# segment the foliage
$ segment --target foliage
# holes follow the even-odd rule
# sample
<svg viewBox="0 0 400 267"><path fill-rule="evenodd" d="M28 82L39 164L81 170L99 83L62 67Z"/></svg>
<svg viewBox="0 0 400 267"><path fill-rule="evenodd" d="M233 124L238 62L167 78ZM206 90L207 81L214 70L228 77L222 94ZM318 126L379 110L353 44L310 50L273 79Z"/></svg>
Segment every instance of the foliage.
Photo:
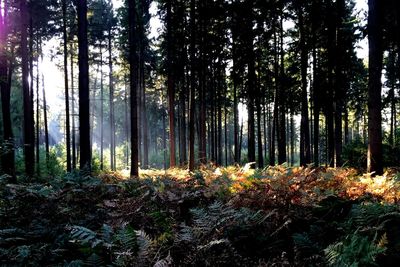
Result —
<svg viewBox="0 0 400 267"><path fill-rule="evenodd" d="M140 179L126 180L123 173L104 172L97 177L74 173L38 183L7 184L6 177L0 180L0 261L1 265L86 266L276 266L372 266L394 261L399 253L400 213L398 202L399 182L395 173L373 178L369 175L359 176L351 169L269 167L263 170L234 166L219 169L209 165L193 173L180 169L143 171Z"/></svg>

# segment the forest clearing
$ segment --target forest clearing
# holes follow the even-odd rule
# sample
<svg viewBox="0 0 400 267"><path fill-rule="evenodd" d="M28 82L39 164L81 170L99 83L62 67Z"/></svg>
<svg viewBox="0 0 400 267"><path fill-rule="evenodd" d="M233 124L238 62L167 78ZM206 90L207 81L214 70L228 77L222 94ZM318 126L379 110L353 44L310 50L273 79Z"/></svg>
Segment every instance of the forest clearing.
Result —
<svg viewBox="0 0 400 267"><path fill-rule="evenodd" d="M341 267L400 266L400 129L399 125L400 73L400 6L396 0L5 0L0 2L0 266L148 266L161 267L184 266L329 266Z"/></svg>

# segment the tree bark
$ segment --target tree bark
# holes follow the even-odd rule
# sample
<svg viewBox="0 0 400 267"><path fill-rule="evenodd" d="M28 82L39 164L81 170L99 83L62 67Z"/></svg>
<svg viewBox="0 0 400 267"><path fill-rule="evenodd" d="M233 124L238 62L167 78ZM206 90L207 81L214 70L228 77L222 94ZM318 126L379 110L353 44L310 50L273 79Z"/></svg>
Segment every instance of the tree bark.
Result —
<svg viewBox="0 0 400 267"><path fill-rule="evenodd" d="M131 167L130 174L132 178L139 176L138 159L138 121L137 98L138 74L137 64L138 63L136 29L137 19L136 0L128 0L129 27L129 53L130 75L131 101Z"/></svg>
<svg viewBox="0 0 400 267"><path fill-rule="evenodd" d="M71 79L70 77L71 83L71 107L72 115L71 113L72 125L72 169L75 170L76 168L77 155L76 148L76 137L75 112L75 103L74 82L74 61L73 46L73 42L71 42L70 45L70 71Z"/></svg>
<svg viewBox="0 0 400 267"><path fill-rule="evenodd" d="M10 176L9 182L16 183L15 169L14 146L14 138L12 128L10 105L11 80L10 78L13 72L13 60L14 48L11 46L11 57L8 58L7 44L8 34L8 0L4 0L2 11L1 8L2 0L0 0L0 80L1 100L3 124L4 144L4 151L1 157L3 172Z"/></svg>
<svg viewBox="0 0 400 267"><path fill-rule="evenodd" d="M79 109L80 151L80 170L86 170L91 171L91 155L90 132L90 122L89 109L90 105L89 94L89 77L88 54L87 24L87 0L80 0L77 5L78 19L78 40L79 54L78 58L79 66Z"/></svg>
<svg viewBox="0 0 400 267"><path fill-rule="evenodd" d="M195 108L196 78L195 74L196 62L195 54L196 50L196 17L195 19L196 11L196 0L191 0L190 5L190 27L191 31L190 48L190 63L191 61L190 70L190 87L189 118L189 171L193 171L195 166L195 153L194 149L195 145L195 121L194 123L195 115Z"/></svg>
<svg viewBox="0 0 400 267"><path fill-rule="evenodd" d="M249 17L247 23L248 38L247 42L248 48L248 92L248 107L247 105L248 113L248 162L256 162L255 151L255 133L254 110L254 99L256 91L255 86L256 88L255 59L253 47L253 32L252 9L253 8L249 7Z"/></svg>
<svg viewBox="0 0 400 267"><path fill-rule="evenodd" d="M101 41L99 46L100 50L100 101L100 170L104 170L104 83L103 62L103 56L102 43ZM96 78L95 83L94 90L97 90L97 86L96 84L98 73L97 71L96 74ZM92 102L92 107L94 107L94 106L95 99L92 99L93 103ZM93 93L93 97L95 98L97 93ZM93 139L93 135L92 133L92 137ZM94 118L94 113L93 116Z"/></svg>
<svg viewBox="0 0 400 267"><path fill-rule="evenodd" d="M49 145L49 137L48 124L47 105L45 88L44 79L44 75L42 72L42 85L43 103L44 121L45 142L45 146L46 162L47 169L49 169L49 160L50 156Z"/></svg>
<svg viewBox="0 0 400 267"><path fill-rule="evenodd" d="M300 137L300 165L305 166L310 163L310 136L308 110L307 83L308 85L307 78L308 56L308 52L306 47L305 32L305 28L303 16L301 8L299 8L298 13L299 18L300 38L300 45L301 63L301 114Z"/></svg>
<svg viewBox="0 0 400 267"><path fill-rule="evenodd" d="M65 100L65 107L66 125L65 123L66 130L65 128L66 136L66 153L67 172L71 172L72 168L71 163L71 139L70 122L69 99L68 75L68 59L67 36L67 20L66 22L67 11L66 0L63 0L62 3L63 28L63 32L64 62L64 78Z"/></svg>
<svg viewBox="0 0 400 267"><path fill-rule="evenodd" d="M278 127L277 131L278 135L278 163L281 164L285 163L287 161L286 144L286 97L285 93L286 89L285 80L284 52L284 47L283 40L284 42L283 31L283 10L281 10L280 27L280 61L279 86L278 119L278 124L277 122Z"/></svg>
<svg viewBox="0 0 400 267"><path fill-rule="evenodd" d="M167 77L168 97L168 104L169 126L169 130L170 152L170 167L176 167L176 158L175 151L176 153L175 144L175 89L174 74L172 62L173 58L172 33L172 0L168 0L167 3L167 63L168 73Z"/></svg>
<svg viewBox="0 0 400 267"><path fill-rule="evenodd" d="M108 45L109 53L108 57L109 73L109 95L110 117L110 156L111 170L114 171L116 170L115 153L115 129L114 108L114 90L113 69L112 47L112 38L111 34L112 32L110 28L108 31Z"/></svg>
<svg viewBox="0 0 400 267"><path fill-rule="evenodd" d="M369 51L369 71L368 94L368 160L368 172L373 172L377 175L383 174L382 145L382 126L381 103L381 92L382 88L381 79L383 59L383 35L382 31L383 25L383 2L378 0L368 0L369 9L368 16L368 29Z"/></svg>
<svg viewBox="0 0 400 267"><path fill-rule="evenodd" d="M21 55L22 77L23 102L24 116L24 142L25 164L25 168L27 176L32 177L34 173L34 136L32 133L34 132L34 128L32 124L32 117L31 96L28 79L29 73L29 63L27 41L27 37L28 21L27 23L28 14L26 0L20 0L20 8L21 30L21 40L20 47Z"/></svg>

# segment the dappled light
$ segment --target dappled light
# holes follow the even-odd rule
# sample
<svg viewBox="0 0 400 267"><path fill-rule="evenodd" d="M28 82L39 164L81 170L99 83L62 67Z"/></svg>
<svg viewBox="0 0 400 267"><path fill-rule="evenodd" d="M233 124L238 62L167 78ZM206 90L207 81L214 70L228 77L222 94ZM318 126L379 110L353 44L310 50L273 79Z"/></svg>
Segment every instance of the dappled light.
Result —
<svg viewBox="0 0 400 267"><path fill-rule="evenodd" d="M344 267L399 266L400 260L400 22L400 6L397 0L6 0L0 0L0 266L80 266L163 267L196 266L315 267L319 266Z"/></svg>

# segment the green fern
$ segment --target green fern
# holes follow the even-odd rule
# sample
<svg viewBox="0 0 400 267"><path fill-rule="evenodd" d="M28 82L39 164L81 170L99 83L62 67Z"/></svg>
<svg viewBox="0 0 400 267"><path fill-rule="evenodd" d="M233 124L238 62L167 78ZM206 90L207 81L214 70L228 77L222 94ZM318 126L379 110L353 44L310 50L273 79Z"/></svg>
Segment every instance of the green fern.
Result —
<svg viewBox="0 0 400 267"><path fill-rule="evenodd" d="M98 255L94 253L93 252L84 262L84 266L90 266L95 267L100 266L104 266L104 260Z"/></svg>
<svg viewBox="0 0 400 267"><path fill-rule="evenodd" d="M385 248L380 245L376 245L374 241L370 241L368 237L362 236L356 233L346 237L344 240L330 245L324 250L327 262L331 266L339 267L340 266L377 266L375 260L377 255L384 252Z"/></svg>
<svg viewBox="0 0 400 267"><path fill-rule="evenodd" d="M76 241L86 245L90 245L92 249L93 248L103 243L105 241L98 237L97 233L87 228L80 226L72 226L71 229L71 237L73 242Z"/></svg>
<svg viewBox="0 0 400 267"><path fill-rule="evenodd" d="M116 235L114 237L114 241L117 245L120 251L121 250L125 251L132 250L136 250L137 248L137 240L135 230L128 226L126 226L117 231Z"/></svg>

